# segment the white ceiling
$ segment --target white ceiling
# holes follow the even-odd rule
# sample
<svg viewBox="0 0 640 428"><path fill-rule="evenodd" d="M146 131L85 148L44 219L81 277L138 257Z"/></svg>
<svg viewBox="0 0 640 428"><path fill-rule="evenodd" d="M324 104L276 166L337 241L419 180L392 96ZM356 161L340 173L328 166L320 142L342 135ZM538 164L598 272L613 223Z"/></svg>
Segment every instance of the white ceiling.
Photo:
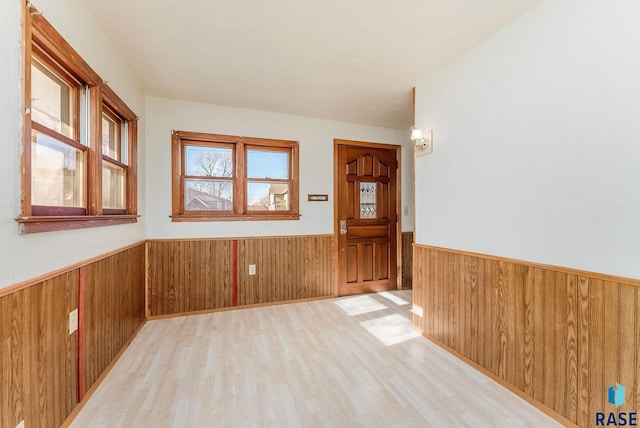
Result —
<svg viewBox="0 0 640 428"><path fill-rule="evenodd" d="M201 0L84 0L100 25L143 86L147 94L158 96L389 127L403 128L412 125L412 87L525 11L540 0Z"/></svg>

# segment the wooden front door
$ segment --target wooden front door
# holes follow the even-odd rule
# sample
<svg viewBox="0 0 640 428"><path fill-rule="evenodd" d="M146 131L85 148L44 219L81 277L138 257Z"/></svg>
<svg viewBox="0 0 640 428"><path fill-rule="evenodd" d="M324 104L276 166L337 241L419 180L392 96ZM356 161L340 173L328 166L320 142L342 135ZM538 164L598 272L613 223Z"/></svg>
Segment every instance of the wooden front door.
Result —
<svg viewBox="0 0 640 428"><path fill-rule="evenodd" d="M357 145L341 144L336 141L336 212L338 252L338 295L345 295L397 289L397 148L393 146L386 148L379 144L367 146L362 143Z"/></svg>

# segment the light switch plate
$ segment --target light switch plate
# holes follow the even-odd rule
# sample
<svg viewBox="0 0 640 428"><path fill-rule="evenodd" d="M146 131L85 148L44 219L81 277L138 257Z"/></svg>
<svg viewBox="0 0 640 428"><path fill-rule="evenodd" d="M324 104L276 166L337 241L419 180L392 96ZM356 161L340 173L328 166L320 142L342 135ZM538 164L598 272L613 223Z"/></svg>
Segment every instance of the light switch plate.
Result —
<svg viewBox="0 0 640 428"><path fill-rule="evenodd" d="M69 313L69 335L73 334L78 328L78 310L76 309Z"/></svg>
<svg viewBox="0 0 640 428"><path fill-rule="evenodd" d="M408 216L409 212L409 211L408 207L404 207L403 211L403 215L406 216Z"/></svg>
<svg viewBox="0 0 640 428"><path fill-rule="evenodd" d="M254 264L250 264L249 267L249 275L256 275L256 265Z"/></svg>

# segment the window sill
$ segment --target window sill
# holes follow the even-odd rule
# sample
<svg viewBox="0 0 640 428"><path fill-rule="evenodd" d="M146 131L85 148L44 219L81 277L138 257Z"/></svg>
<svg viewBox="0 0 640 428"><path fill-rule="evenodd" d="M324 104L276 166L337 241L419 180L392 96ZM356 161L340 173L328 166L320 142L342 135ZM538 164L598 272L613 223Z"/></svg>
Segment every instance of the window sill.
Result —
<svg viewBox="0 0 640 428"><path fill-rule="evenodd" d="M98 216L36 216L26 217L22 216L15 219L20 225L20 233L23 234L67 230L89 228L114 225L132 223L137 222L138 215L102 215Z"/></svg>
<svg viewBox="0 0 640 428"><path fill-rule="evenodd" d="M172 222L201 222L224 221L258 221L281 220L299 220L301 216L300 214L269 214L255 215L251 214L247 215L203 215L200 214L196 215L174 215L170 216Z"/></svg>

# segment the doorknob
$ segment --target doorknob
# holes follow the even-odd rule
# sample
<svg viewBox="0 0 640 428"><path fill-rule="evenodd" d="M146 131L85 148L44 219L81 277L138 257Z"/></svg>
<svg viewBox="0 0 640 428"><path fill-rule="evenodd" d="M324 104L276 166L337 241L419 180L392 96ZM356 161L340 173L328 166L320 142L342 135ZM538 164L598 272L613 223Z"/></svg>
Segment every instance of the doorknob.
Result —
<svg viewBox="0 0 640 428"><path fill-rule="evenodd" d="M340 220L340 224L339 222L340 228L340 234L343 235L347 234L347 225L346 220Z"/></svg>

